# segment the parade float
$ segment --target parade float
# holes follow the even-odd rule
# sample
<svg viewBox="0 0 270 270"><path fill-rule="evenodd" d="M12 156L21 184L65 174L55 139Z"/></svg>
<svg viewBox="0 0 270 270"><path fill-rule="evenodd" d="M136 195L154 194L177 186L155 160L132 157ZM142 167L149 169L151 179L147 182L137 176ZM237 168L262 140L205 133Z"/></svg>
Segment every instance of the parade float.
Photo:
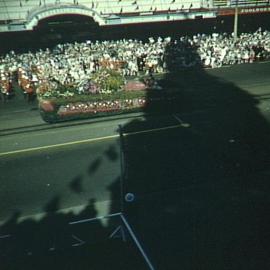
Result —
<svg viewBox="0 0 270 270"><path fill-rule="evenodd" d="M89 118L98 116L102 116L146 110L157 105L165 106L161 104L170 99L167 92L163 91L162 89L152 77L127 79L118 72L110 69L102 69L100 70L78 84L63 85L53 80L45 82L39 85L37 89L37 95L39 103L39 108L42 119L46 122L51 123L75 119Z"/></svg>

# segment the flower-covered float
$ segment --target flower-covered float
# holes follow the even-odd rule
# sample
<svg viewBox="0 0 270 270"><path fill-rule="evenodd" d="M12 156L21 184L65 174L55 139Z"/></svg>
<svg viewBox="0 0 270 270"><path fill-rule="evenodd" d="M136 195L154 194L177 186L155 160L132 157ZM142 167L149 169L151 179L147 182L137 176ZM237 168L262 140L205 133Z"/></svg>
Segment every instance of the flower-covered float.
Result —
<svg viewBox="0 0 270 270"><path fill-rule="evenodd" d="M37 95L39 102L39 108L41 116L43 120L50 123L74 119L94 117L95 116L103 116L120 113L137 111L145 109L151 103L164 100L164 92L153 77L128 80L124 78L121 74L116 71L108 69L101 69L86 79L77 84L64 85L54 80L46 80L37 87Z"/></svg>

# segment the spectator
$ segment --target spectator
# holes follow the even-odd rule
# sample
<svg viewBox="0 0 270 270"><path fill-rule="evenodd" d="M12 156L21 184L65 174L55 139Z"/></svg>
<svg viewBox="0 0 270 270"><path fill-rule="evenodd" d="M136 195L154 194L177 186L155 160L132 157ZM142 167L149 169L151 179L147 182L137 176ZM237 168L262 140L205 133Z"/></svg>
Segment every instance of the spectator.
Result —
<svg viewBox="0 0 270 270"><path fill-rule="evenodd" d="M88 41L81 43L71 43L59 44L52 50L48 49L34 53L17 54L13 51L3 56L0 56L1 92L5 91L5 81L13 72L18 71L18 81L25 92L29 91L29 84L31 89L35 89L42 84L48 85L57 83L65 85L77 85L86 80L94 73L102 67L117 70L126 76L136 76L146 74L160 73L164 72L171 67L176 70L180 68L189 68L193 66L200 65L211 68L217 68L226 65L230 65L244 63L251 63L257 60L264 60L270 58L270 32L259 29L254 33L244 33L240 35L237 42L234 41L233 35L213 33L212 35L198 34L191 37L180 37L174 40L170 37L153 39L155 38L151 37L148 42L143 43L142 41L135 39L111 41L98 41L94 42Z"/></svg>

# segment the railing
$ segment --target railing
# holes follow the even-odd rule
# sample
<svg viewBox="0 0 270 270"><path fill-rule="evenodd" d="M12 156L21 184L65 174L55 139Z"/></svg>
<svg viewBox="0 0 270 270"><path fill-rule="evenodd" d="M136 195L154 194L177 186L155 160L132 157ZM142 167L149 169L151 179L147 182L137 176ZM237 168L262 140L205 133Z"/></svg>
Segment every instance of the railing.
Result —
<svg viewBox="0 0 270 270"><path fill-rule="evenodd" d="M248 7L265 6L269 6L269 0L213 0L213 3L214 7L237 7L235 6L242 7Z"/></svg>

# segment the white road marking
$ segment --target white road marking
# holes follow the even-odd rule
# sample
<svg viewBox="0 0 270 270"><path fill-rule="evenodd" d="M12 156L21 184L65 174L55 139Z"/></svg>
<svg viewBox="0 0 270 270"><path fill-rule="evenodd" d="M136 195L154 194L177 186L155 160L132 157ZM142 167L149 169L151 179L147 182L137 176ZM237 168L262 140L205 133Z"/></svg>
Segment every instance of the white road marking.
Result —
<svg viewBox="0 0 270 270"><path fill-rule="evenodd" d="M127 133L123 133L123 136L130 136L140 134L155 132L160 131L171 129L173 129L181 127L182 126L178 124L178 125L167 126L165 127L160 128L150 129L139 131Z"/></svg>
<svg viewBox="0 0 270 270"><path fill-rule="evenodd" d="M119 133L114 135L107 136L101 137L88 139L63 143L59 144L50 145L37 147L23 149L5 152L0 153L0 157L16 154L31 152L41 150L45 150L55 148L68 146L86 143L90 143L117 138L119 137ZM140 134L148 133L177 128L181 127L185 125L185 123L180 124L182 125L176 125L168 126L160 128L151 129L133 132L123 134L124 136L128 136Z"/></svg>
<svg viewBox="0 0 270 270"><path fill-rule="evenodd" d="M36 147L24 149L17 150L5 152L0 153L0 157L15 154L24 153L36 151L40 150L44 150L54 148L67 146L79 144L95 142L105 140L107 140L119 137L118 133L114 135L106 136L102 137L89 139L83 140L75 141L64 143L51 145Z"/></svg>
<svg viewBox="0 0 270 270"><path fill-rule="evenodd" d="M11 237L11 235L9 233L8 235L4 235L0 236L0 239L3 239Z"/></svg>
<svg viewBox="0 0 270 270"><path fill-rule="evenodd" d="M86 242L74 235L72 235L72 238L78 241L78 242L72 245L74 247L80 246L85 244Z"/></svg>
<svg viewBox="0 0 270 270"><path fill-rule="evenodd" d="M176 115L173 115L176 120L180 123L181 127L190 127L190 124L183 121Z"/></svg>

